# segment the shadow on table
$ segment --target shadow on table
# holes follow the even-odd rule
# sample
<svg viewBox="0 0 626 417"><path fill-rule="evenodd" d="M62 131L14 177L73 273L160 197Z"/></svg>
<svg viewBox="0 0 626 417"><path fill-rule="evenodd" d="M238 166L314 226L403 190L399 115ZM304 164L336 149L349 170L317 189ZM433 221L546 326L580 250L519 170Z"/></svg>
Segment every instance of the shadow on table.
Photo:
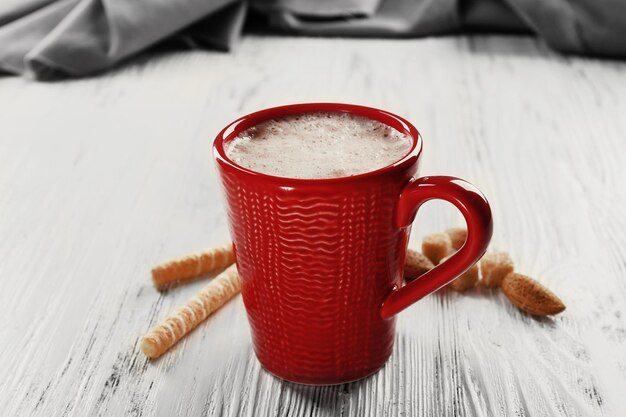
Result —
<svg viewBox="0 0 626 417"><path fill-rule="evenodd" d="M318 410L325 415L341 415L343 410L345 410L350 399L362 386L366 384L367 378L350 383L338 385L315 386L311 385L304 385L288 382L283 383L284 390L293 398L298 402L306 405L308 409Z"/></svg>
<svg viewBox="0 0 626 417"><path fill-rule="evenodd" d="M204 389L211 394L204 401L208 404L228 404L241 415L246 410L251 410L252 415L263 415L264 411L269 407L275 410L277 416L287 412L291 415L312 415L329 416L342 415L351 407L363 408L363 393L368 392L367 387L374 383L381 373L379 372L369 377L350 383L335 385L304 385L286 381L274 376L262 367L255 356L251 345L247 344L237 348L219 370L203 373L209 383ZM255 394L245 395L238 395L249 388Z"/></svg>

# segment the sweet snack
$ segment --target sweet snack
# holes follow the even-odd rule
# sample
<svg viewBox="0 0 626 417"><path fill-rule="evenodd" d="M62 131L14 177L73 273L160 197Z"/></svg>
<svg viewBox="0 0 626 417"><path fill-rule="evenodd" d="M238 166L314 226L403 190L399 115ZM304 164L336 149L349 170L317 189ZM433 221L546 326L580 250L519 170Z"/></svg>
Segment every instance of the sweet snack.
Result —
<svg viewBox="0 0 626 417"><path fill-rule="evenodd" d="M452 290L456 291L461 292L468 290L475 287L479 280L480 273L478 264L475 264L457 278L448 284L448 287Z"/></svg>
<svg viewBox="0 0 626 417"><path fill-rule="evenodd" d="M152 269L152 279L155 287L160 291L164 291L176 284L185 281L191 280L205 274L222 270L233 263L235 259L232 243L228 243L221 246L210 249L199 253L174 260L158 266Z"/></svg>
<svg viewBox="0 0 626 417"><path fill-rule="evenodd" d="M440 232L436 233L432 233L424 236L422 244L422 253L436 265L450 253L452 246L450 238L446 233Z"/></svg>
<svg viewBox="0 0 626 417"><path fill-rule="evenodd" d="M504 279L502 283L502 290L507 298L516 306L529 314L541 316L557 314L565 310L566 306L555 294L535 280L527 276L516 273L509 273Z"/></svg>
<svg viewBox="0 0 626 417"><path fill-rule="evenodd" d="M467 237L467 229L460 227L453 227L455 228L450 228L446 230L446 234L450 237L451 245L454 250L459 250L464 244Z"/></svg>
<svg viewBox="0 0 626 417"><path fill-rule="evenodd" d="M407 249L404 271L405 277L409 280L413 280L417 278L432 269L435 265L425 256L419 252L411 249Z"/></svg>
<svg viewBox="0 0 626 417"><path fill-rule="evenodd" d="M167 317L159 324L150 329L146 335L140 339L140 348L148 358L158 358L188 333L196 327L212 313L218 309L240 291L241 285L236 265L232 265L217 276L203 289L194 297Z"/></svg>
<svg viewBox="0 0 626 417"><path fill-rule="evenodd" d="M494 288L499 287L502 281L506 275L514 271L514 265L510 255L506 252L487 252L480 261L480 266L482 274L482 282L485 287L490 288Z"/></svg>

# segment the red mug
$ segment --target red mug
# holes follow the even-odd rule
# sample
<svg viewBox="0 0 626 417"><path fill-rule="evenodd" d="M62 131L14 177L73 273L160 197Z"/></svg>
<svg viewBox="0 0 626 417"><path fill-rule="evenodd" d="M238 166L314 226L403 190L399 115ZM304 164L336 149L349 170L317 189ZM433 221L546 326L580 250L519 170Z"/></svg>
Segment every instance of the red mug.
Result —
<svg viewBox="0 0 626 417"><path fill-rule="evenodd" d="M276 376L293 382L311 384L338 384L360 379L373 373L383 366L392 352L395 329L395 315L410 305L447 284L478 261L488 246L493 230L490 206L484 196L472 185L458 178L443 176L414 178L418 170L422 151L422 139L415 127L402 118L386 111L356 105L329 103L312 103L283 106L262 110L240 118L221 131L215 140L213 150L225 193L231 234L236 254L237 266L242 282L242 295L251 328L255 353L265 369ZM293 114L318 111L331 112L348 112L379 121L409 135L413 141L411 151L399 161L378 170L348 177L325 179L293 179L262 174L237 165L226 156L223 145L242 131L266 120ZM455 205L465 218L468 232L465 244L455 254L415 281L403 285L403 267L411 224L420 206L431 198L445 200Z"/></svg>

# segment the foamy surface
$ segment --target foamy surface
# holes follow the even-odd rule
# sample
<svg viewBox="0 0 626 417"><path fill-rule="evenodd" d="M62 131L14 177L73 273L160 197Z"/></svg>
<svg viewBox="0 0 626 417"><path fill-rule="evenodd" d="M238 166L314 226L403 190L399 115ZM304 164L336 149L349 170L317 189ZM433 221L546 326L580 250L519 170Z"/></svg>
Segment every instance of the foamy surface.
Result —
<svg viewBox="0 0 626 417"><path fill-rule="evenodd" d="M351 176L375 170L394 163L406 155L410 149L412 141L410 137L383 123L348 113L315 112L305 113L267 121L244 131L225 144L225 153L234 162L253 171L281 177L298 178L331 178Z"/></svg>

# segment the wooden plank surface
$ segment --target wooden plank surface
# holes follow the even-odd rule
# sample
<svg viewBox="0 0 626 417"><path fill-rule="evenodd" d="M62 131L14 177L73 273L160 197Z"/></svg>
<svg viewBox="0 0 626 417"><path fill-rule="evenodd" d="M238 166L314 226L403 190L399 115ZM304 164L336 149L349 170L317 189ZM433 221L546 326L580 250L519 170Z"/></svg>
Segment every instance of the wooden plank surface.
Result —
<svg viewBox="0 0 626 417"><path fill-rule="evenodd" d="M611 416L626 415L626 203L626 63L558 57L530 38L490 37L395 41L248 37L234 53L180 52L141 58L107 74L85 80L40 84L11 77L0 78L0 281L0 409L5 416L141 415L279 416ZM261 370L251 351L249 331L240 295L160 360L149 363L135 348L140 335L205 284L200 281L160 296L150 285L149 268L156 263L226 241L228 233L209 147L218 129L238 116L267 106L306 101L345 101L385 108L411 119L425 137L425 158L421 173L457 175L474 183L487 194L496 215L493 248L510 250L519 270L535 277L562 297L569 308L554 319L536 319L518 312L500 293L477 289L469 294L441 293L429 297L400 314L394 355L382 371L363 381L332 387L297 386L275 379ZM447 204L434 202L422 208L413 230L412 245L418 247L422 234L460 223L459 215Z"/></svg>

